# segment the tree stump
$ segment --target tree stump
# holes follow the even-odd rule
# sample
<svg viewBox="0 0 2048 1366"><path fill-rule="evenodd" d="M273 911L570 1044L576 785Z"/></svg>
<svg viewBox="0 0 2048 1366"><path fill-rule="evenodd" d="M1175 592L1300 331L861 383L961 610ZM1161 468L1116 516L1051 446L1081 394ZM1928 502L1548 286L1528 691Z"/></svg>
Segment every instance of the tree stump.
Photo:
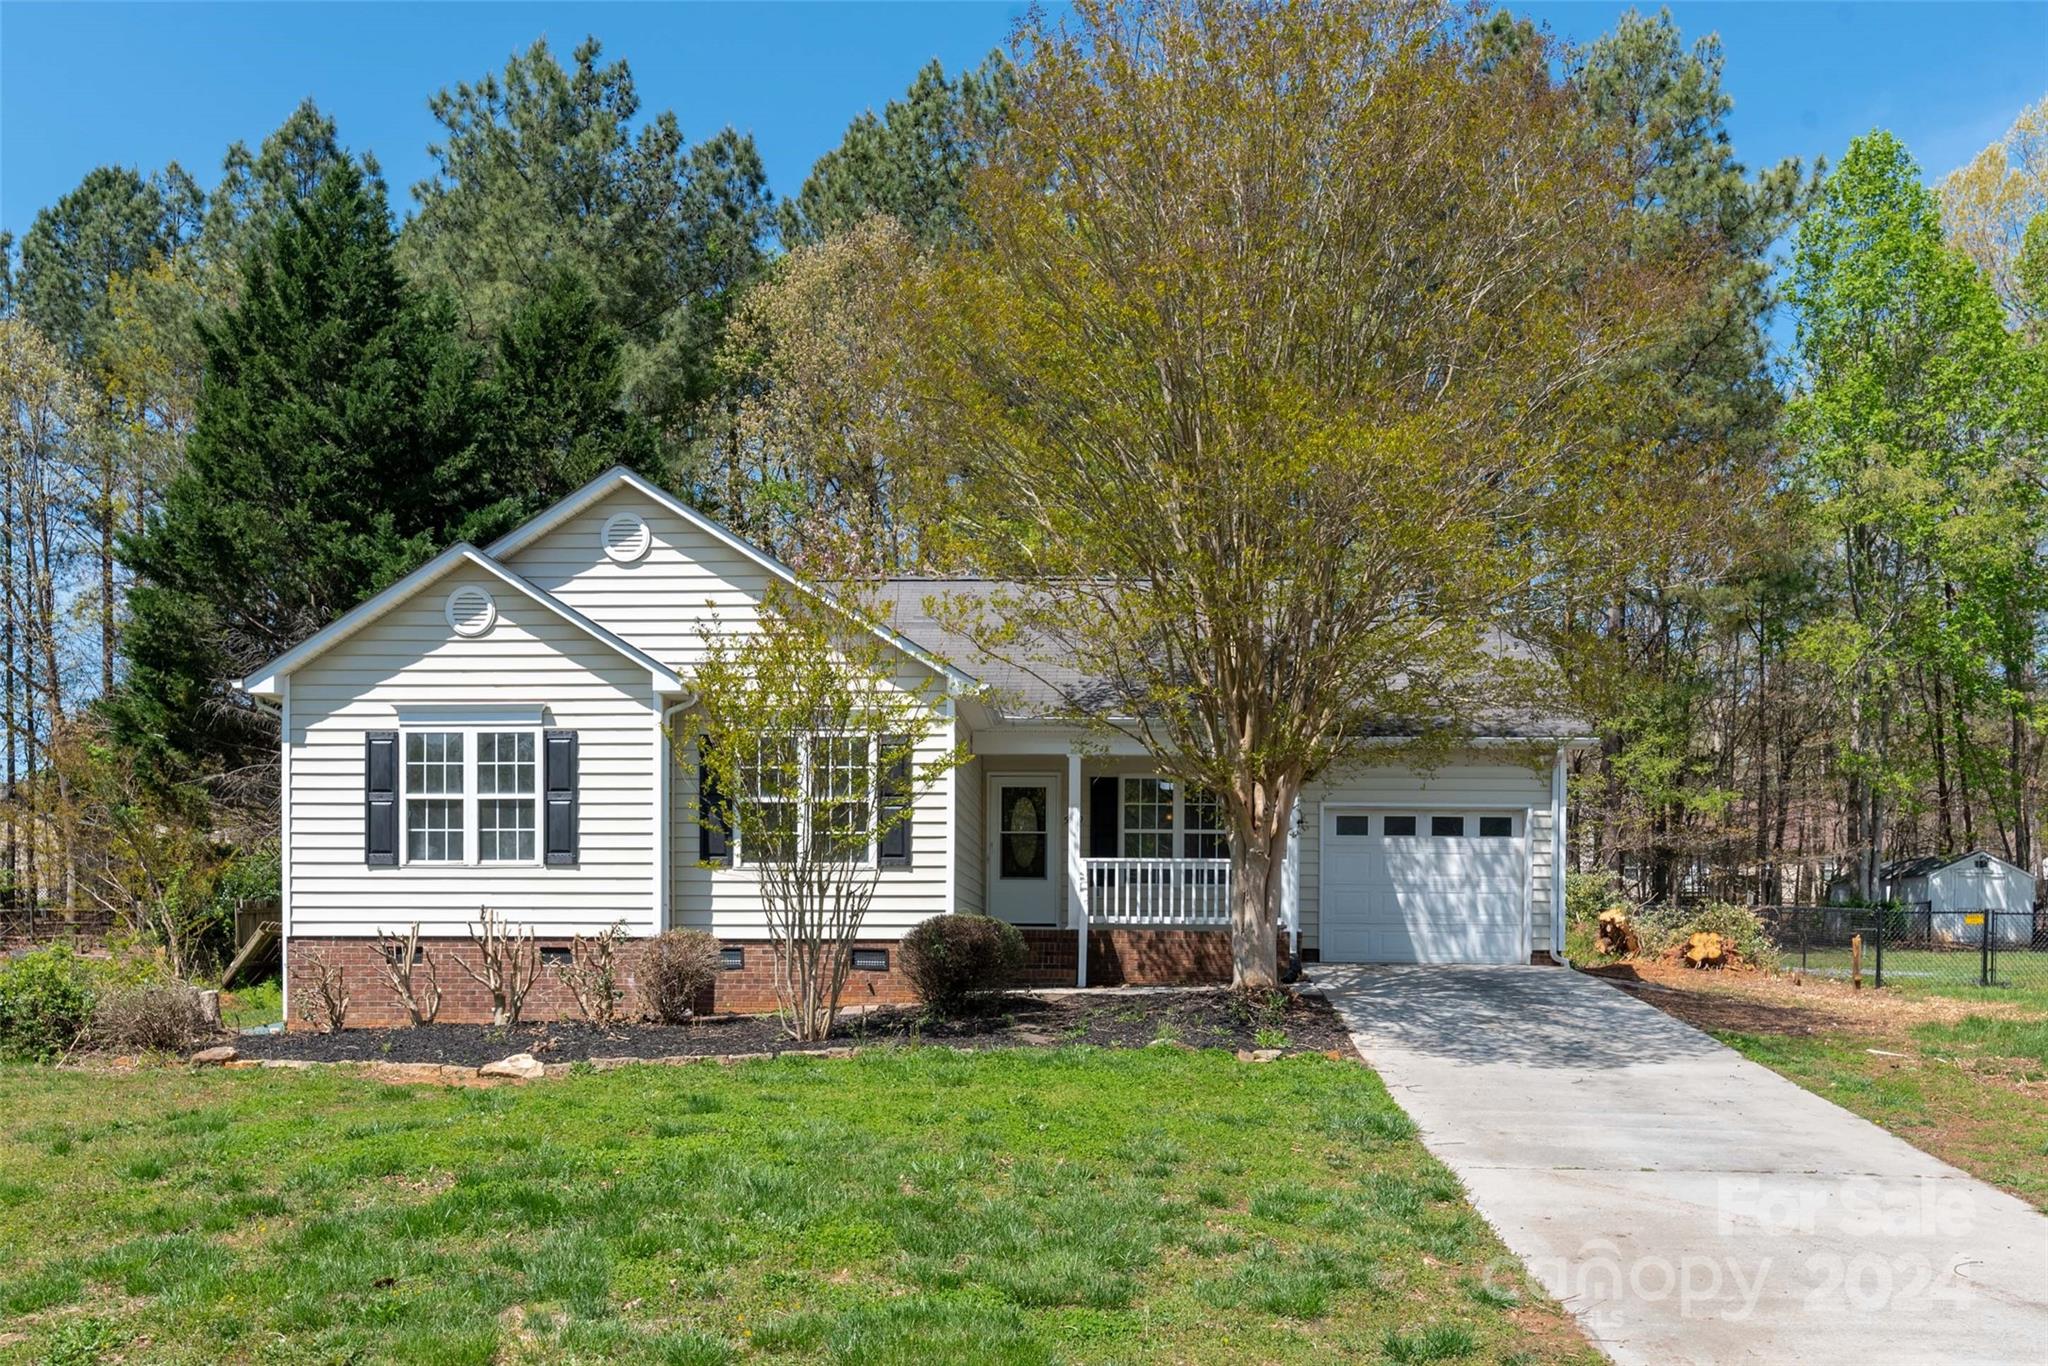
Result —
<svg viewBox="0 0 2048 1366"><path fill-rule="evenodd" d="M1732 947L1719 934L1710 932L1699 932L1691 935L1682 957L1688 966L1695 968L1708 968L1725 966L1732 954Z"/></svg>

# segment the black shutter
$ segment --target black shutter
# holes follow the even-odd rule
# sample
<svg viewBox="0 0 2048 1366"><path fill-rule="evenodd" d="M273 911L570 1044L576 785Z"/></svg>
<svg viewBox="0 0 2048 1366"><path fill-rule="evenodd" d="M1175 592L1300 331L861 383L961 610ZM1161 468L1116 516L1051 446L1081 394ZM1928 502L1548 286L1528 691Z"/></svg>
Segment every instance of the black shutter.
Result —
<svg viewBox="0 0 2048 1366"><path fill-rule="evenodd" d="M366 733L365 864L372 867L396 866L398 862L397 780L398 776L398 732L378 731Z"/></svg>
<svg viewBox="0 0 2048 1366"><path fill-rule="evenodd" d="M719 789L713 771L700 759L698 775L699 862L730 865L731 822L729 805ZM708 752L711 744L708 736L699 736L700 756Z"/></svg>
<svg viewBox="0 0 2048 1366"><path fill-rule="evenodd" d="M549 730L544 733L544 811L545 864L549 866L573 866L579 862L579 826L580 808L578 735L575 731Z"/></svg>
<svg viewBox="0 0 2048 1366"><path fill-rule="evenodd" d="M907 868L912 864L912 817L911 737L903 735L881 736L882 771L879 775L879 810L882 833L878 850L878 862L881 867Z"/></svg>
<svg viewBox="0 0 2048 1366"><path fill-rule="evenodd" d="M1118 822L1119 780L1116 776L1098 776L1090 780L1089 858L1118 858Z"/></svg>

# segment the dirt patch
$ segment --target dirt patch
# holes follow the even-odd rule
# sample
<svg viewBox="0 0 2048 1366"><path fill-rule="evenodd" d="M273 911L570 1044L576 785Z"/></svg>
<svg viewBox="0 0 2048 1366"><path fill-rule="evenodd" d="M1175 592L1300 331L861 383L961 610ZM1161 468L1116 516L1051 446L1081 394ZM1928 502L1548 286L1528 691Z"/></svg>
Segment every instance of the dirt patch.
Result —
<svg viewBox="0 0 2048 1366"><path fill-rule="evenodd" d="M1797 1036L1848 1033L1879 1040L1905 1038L1913 1027L1929 1023L1952 1023L1970 1015L1995 1014L2015 1009L2001 1003L1984 1003L1855 988L1843 981L1753 970L1694 970L1664 959L1638 959L1580 969L1619 985L1647 1003L1701 1029Z"/></svg>
<svg viewBox="0 0 2048 1366"><path fill-rule="evenodd" d="M927 1043L966 1048L1053 1047L1076 1044L1123 1048L1142 1047L1163 1039L1199 1048L1252 1049L1275 1046L1273 1030L1285 1036L1284 1053L1350 1051L1350 1038L1329 1003L1316 996L1288 996L1275 1011L1254 1009L1224 991L1122 993L1049 997L1013 996L970 1018L930 1020L913 1008L886 1007L846 1012L829 1040L809 1045L792 1042L773 1016L723 1016L681 1026L633 1024L601 1029L584 1023L558 1022L501 1030L479 1025L438 1024L408 1028L349 1029L334 1035L299 1033L243 1036L235 1042L243 1058L478 1066L522 1051L550 1064L608 1057L646 1058L816 1051L856 1045ZM394 1065L392 1080L408 1080Z"/></svg>

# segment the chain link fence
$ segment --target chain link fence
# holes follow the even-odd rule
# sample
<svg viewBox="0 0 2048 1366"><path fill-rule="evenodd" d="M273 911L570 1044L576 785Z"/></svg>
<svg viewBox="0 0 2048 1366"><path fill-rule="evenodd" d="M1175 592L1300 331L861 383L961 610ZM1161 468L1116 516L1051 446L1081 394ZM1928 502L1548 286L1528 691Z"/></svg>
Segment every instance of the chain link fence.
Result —
<svg viewBox="0 0 2048 1366"><path fill-rule="evenodd" d="M1944 988L1995 987L2048 990L2048 913L2038 909L2018 911L1933 910L1927 907L1784 907L1760 907L1757 915L1781 953L1783 967L1812 975L1849 979L1860 969L1862 980L1877 986Z"/></svg>

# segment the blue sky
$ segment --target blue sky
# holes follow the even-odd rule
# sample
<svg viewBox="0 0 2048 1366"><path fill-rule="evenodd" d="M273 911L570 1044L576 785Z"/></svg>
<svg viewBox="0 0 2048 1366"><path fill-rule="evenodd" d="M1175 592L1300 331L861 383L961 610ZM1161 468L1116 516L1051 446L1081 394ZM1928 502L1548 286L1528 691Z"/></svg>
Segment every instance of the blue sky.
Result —
<svg viewBox="0 0 2048 1366"><path fill-rule="evenodd" d="M500 67L506 55L544 33L564 54L589 32L632 65L646 109L673 108L693 139L728 123L755 134L777 193L794 192L813 160L836 142L849 118L902 92L921 63L936 55L953 71L1002 42L1021 7L1009 4L231 4L51 4L0 2L0 227L21 234L37 212L101 162L153 169L175 158L210 187L229 140L256 142L308 94L338 118L344 141L381 159L401 211L429 165L424 148L436 133L425 100L437 88ZM1737 102L1731 125L1738 152L1752 167L1788 155L1837 157L1852 136L1881 125L1901 135L1933 178L1998 136L2022 107L2048 90L2048 3L1679 3L1671 9L1688 36L1719 30L1728 51L1726 83ZM1624 4L1587 1L1515 5L1571 39L1588 40L1611 26Z"/></svg>

